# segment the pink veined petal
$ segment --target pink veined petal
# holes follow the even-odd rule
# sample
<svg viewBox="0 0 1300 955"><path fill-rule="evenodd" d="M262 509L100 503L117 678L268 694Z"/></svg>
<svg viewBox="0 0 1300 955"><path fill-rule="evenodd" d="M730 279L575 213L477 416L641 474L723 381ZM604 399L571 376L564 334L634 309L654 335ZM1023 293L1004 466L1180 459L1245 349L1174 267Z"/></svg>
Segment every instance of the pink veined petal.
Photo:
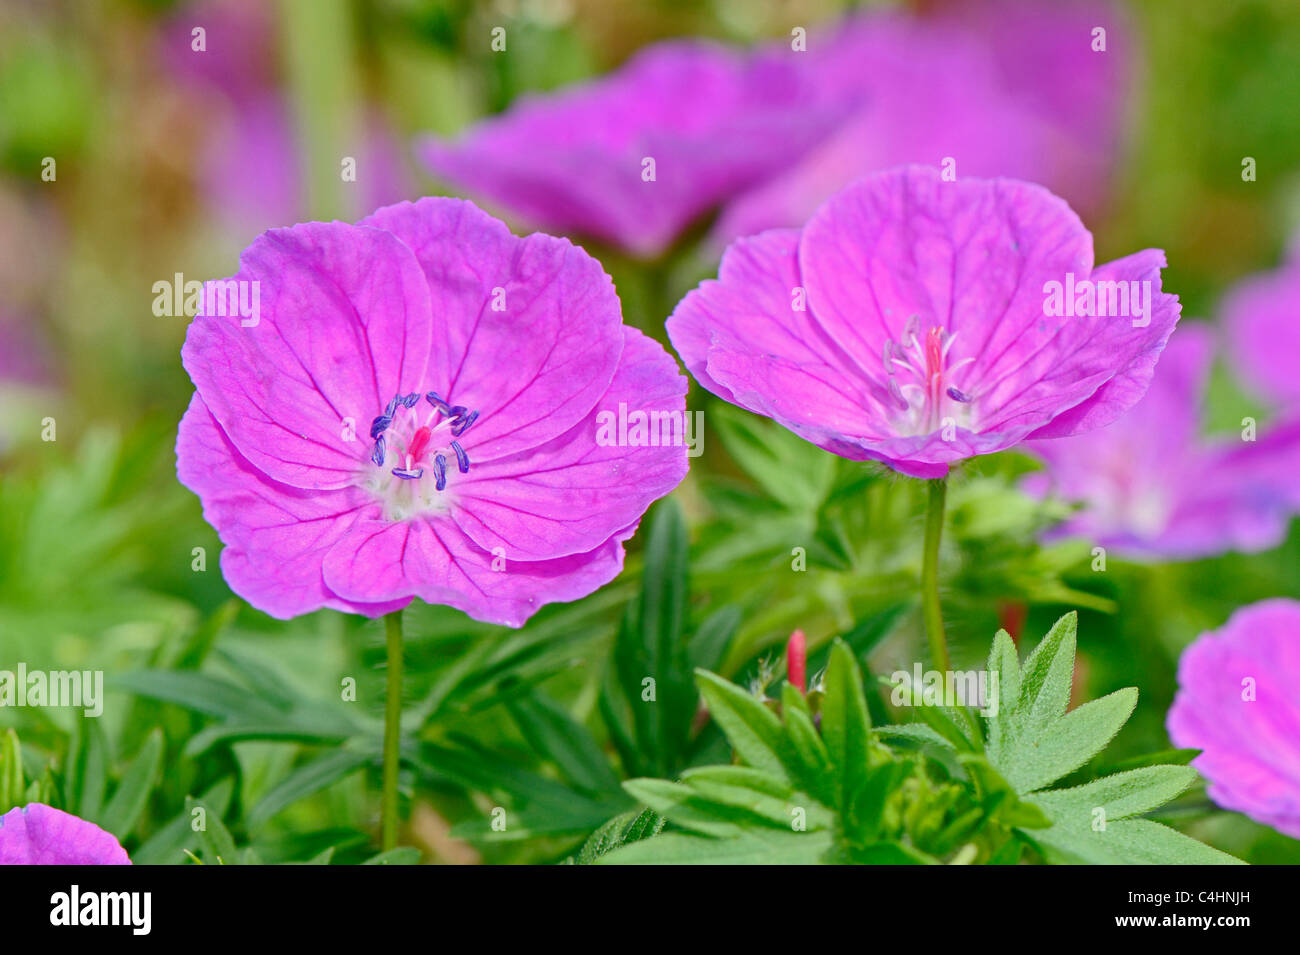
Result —
<svg viewBox="0 0 1300 955"><path fill-rule="evenodd" d="M589 416L562 435L537 448L472 469L457 482L458 502L450 514L466 535L485 551L500 548L517 558L536 561L591 551L624 527L636 522L653 501L667 494L684 479L687 469L685 399L687 384L662 346L633 328L625 328L621 362L608 391ZM638 414L646 416L646 441L654 440L658 446L620 445L619 420L636 422Z"/></svg>
<svg viewBox="0 0 1300 955"><path fill-rule="evenodd" d="M428 198L381 209L362 223L389 231L413 251L424 273L437 322L425 386L449 402L479 411L480 417L460 441L475 465L535 448L560 435L585 418L611 384L622 347L621 308L611 280L596 260L566 240L537 233L522 239L468 201Z"/></svg>
<svg viewBox="0 0 1300 955"><path fill-rule="evenodd" d="M1166 265L1163 251L1145 250L1096 268L1090 278L1093 283L1137 281L1140 289L1149 282L1152 313L1140 319L1123 316L1064 320L1076 324L1063 326L1054 344L1055 364L1041 379L1050 397L1040 402L1033 393L1020 393L1001 410L1007 418L1036 420L1038 408L1048 403L1058 408L1082 393L1084 397L1031 433L1034 438L1064 437L1107 425L1140 400L1150 384L1159 357L1179 320L1182 311L1177 296L1161 291L1161 269Z"/></svg>
<svg viewBox="0 0 1300 955"><path fill-rule="evenodd" d="M115 837L94 824L62 811L39 803L32 803L20 808L14 808L0 817L0 865L131 865L129 857Z"/></svg>
<svg viewBox="0 0 1300 955"><path fill-rule="evenodd" d="M364 441L348 440L350 434L365 435L370 419L381 413L395 393L419 390L425 379L430 347L431 321L428 287L411 252L393 235L337 222L307 224L265 233L244 252L235 282L257 283L259 314L242 320L240 314L207 315L203 307L190 325L182 355L183 362L209 410L244 457L272 479L298 488L335 489L350 484L369 451ZM253 285L243 286L251 306Z"/></svg>
<svg viewBox="0 0 1300 955"><path fill-rule="evenodd" d="M869 456L857 439L880 433L881 427L871 414L881 398L872 395L869 382L857 375L839 348L809 316L797 260L798 231L776 230L735 242L724 255L717 280L704 282L681 301L666 324L669 338L693 375L710 391L749 410L768 416L815 444L847 457L863 459Z"/></svg>
<svg viewBox="0 0 1300 955"><path fill-rule="evenodd" d="M202 500L205 519L218 530L225 547L221 557L222 573L230 587L253 606L282 620L327 607L375 617L405 605L409 600L370 603L344 600L329 590L323 582L322 565L326 553L362 515L379 510L355 487L334 491L306 491L271 481L240 454L196 394L180 424L177 446L178 478Z"/></svg>
<svg viewBox="0 0 1300 955"><path fill-rule="evenodd" d="M324 564L326 582L332 590L350 600L375 603L402 600L417 596L428 603L449 605L483 622L519 627L543 605L553 602L574 600L587 595L612 580L621 571L624 555L623 542L633 535L637 524L624 528L590 552L544 561L517 561L504 551L494 554L475 545L452 521L436 518L421 518L397 523L372 520L360 521L329 551Z"/></svg>

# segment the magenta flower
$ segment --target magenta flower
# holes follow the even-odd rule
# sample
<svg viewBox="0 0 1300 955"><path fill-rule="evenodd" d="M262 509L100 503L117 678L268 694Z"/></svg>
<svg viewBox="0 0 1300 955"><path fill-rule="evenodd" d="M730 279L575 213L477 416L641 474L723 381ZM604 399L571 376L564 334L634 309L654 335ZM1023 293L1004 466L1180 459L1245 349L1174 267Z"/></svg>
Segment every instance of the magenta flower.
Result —
<svg viewBox="0 0 1300 955"><path fill-rule="evenodd" d="M1293 242L1288 262L1278 270L1249 278L1238 285L1229 293L1223 306L1229 338L1229 352L1240 378L1263 397L1290 408L1300 408L1300 313L1300 234Z"/></svg>
<svg viewBox="0 0 1300 955"><path fill-rule="evenodd" d="M753 57L701 40L667 42L647 49L611 76L549 96L524 97L505 115L482 122L457 143L427 140L420 152L434 172L460 186L497 201L530 222L557 231L575 231L611 242L639 255L652 256L669 244L687 225L726 198L789 165L844 114L844 104L827 102L796 61L767 53Z"/></svg>
<svg viewBox="0 0 1300 955"><path fill-rule="evenodd" d="M661 427L654 447L630 435L621 445L602 431L602 414L684 421L685 380L663 348L623 323L612 282L595 260L566 240L537 234L521 239L470 203L448 199L428 199L384 208L357 225L313 223L266 233L245 250L235 282L244 289L260 288L260 315L217 314L207 301L190 327L181 357L198 390L180 426L177 450L179 479L197 493L223 541L222 570L232 589L263 611L284 618L326 606L373 616L402 607L414 597L459 608L477 619L518 626L545 603L581 598L613 578L622 566L623 546L649 504L675 487L686 473L686 448Z"/></svg>
<svg viewBox="0 0 1300 955"><path fill-rule="evenodd" d="M115 837L91 823L60 810L38 803L32 803L24 807L13 809L0 817L0 865L131 865L130 859Z"/></svg>
<svg viewBox="0 0 1300 955"><path fill-rule="evenodd" d="M1293 838L1300 838L1300 702L1294 689L1300 677L1300 603L1279 597L1238 609L1221 629L1200 635L1182 654L1178 670L1179 689L1167 718L1167 730L1176 746L1204 750L1191 764L1209 781L1208 794L1219 806L1242 813Z"/></svg>
<svg viewBox="0 0 1300 955"><path fill-rule="evenodd" d="M683 299L667 323L671 342L700 383L720 397L778 422L816 445L847 458L879 460L902 473L925 478L943 477L951 462L1012 447L1027 438L1064 436L1107 425L1140 398L1180 313L1177 298L1160 290L1164 253L1149 249L1094 269L1091 236L1066 204L1037 186L1009 180L944 182L933 168L910 167L867 178L829 200L803 230L775 230L735 242L723 257L718 281L707 281ZM1099 317L1062 315L1046 290L1053 284L1071 289L1075 312L1088 311L1084 289L1107 292ZM1121 290L1133 292L1128 316L1110 314Z"/></svg>
<svg viewBox="0 0 1300 955"><path fill-rule="evenodd" d="M1096 203L1115 155L1126 74L1123 28L1108 4L1091 0L1027 6L1018 0L989 0L926 16L891 13L860 15L811 33L803 50L793 37L775 41L748 53L693 41L670 41L648 49L609 76L550 95L527 98L502 116L483 121L457 142L429 141L422 154L434 173L543 227L591 234L644 257L658 254L701 214L725 207L713 236L721 241L778 226L800 226L825 198L865 174L906 163L936 164L952 156L961 175L1009 175L1043 182L1077 203ZM1097 27L1107 29L1106 52L1093 51ZM654 158L656 181L646 182L643 161Z"/></svg>
<svg viewBox="0 0 1300 955"><path fill-rule="evenodd" d="M1295 475L1300 469L1300 421L1266 426L1252 443L1235 435L1207 442L1199 438L1200 410L1215 342L1209 328L1185 326L1169 341L1147 394L1128 412L1107 427L1070 438L1029 442L1025 448L1046 462L1047 470L1027 477L1024 489L1041 496L1050 490L1067 499L1085 502L1087 507L1053 530L1052 536L1079 535L1133 558L1194 559L1233 550L1252 552L1276 547L1285 538L1290 518L1300 504Z"/></svg>

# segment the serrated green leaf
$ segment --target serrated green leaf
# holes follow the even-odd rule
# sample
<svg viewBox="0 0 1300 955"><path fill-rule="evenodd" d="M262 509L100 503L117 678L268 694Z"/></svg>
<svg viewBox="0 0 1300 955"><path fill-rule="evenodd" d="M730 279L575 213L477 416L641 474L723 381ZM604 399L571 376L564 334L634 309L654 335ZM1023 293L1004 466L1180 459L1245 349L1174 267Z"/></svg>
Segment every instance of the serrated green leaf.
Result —
<svg viewBox="0 0 1300 955"><path fill-rule="evenodd" d="M707 671L697 671L696 679L712 718L723 731L738 756L748 765L769 775L787 781L791 779L785 764L791 759L782 727L776 716L761 703L743 689Z"/></svg>
<svg viewBox="0 0 1300 955"><path fill-rule="evenodd" d="M1221 865L1242 864L1240 860L1163 825L1146 819L1122 819L1097 832L1089 827L1078 829L1056 825L1033 834L1033 838L1043 847L1050 861L1071 863L1109 864Z"/></svg>
<svg viewBox="0 0 1300 955"><path fill-rule="evenodd" d="M1103 749L1124 725L1136 705L1138 696L1136 688L1124 688L1100 699L1084 704L1062 717L1040 724L1035 721L1002 748L997 766L1018 793L1026 793L1038 790L1081 766Z"/></svg>
<svg viewBox="0 0 1300 955"><path fill-rule="evenodd" d="M1002 707L998 718L1007 721L1014 736L1025 734L1038 736L1043 726L1063 715L1068 704L1072 686L1077 633L1077 613L1072 612L1061 617L1027 659L1022 670L1019 695L1013 707Z"/></svg>
<svg viewBox="0 0 1300 955"><path fill-rule="evenodd" d="M834 775L829 753L824 742L815 725L805 697L793 686L787 683L782 691L784 724L790 749L798 762L798 770L793 773L795 783L802 789L829 805L834 803L837 796Z"/></svg>
<svg viewBox="0 0 1300 955"><path fill-rule="evenodd" d="M994 639L987 666L991 681L996 673L998 712L1014 709L1018 705L1021 683L1021 669L1015 644L1005 630L999 630ZM994 718L989 720L987 748L991 759L996 760L1004 743L1003 734L1006 721Z"/></svg>
<svg viewBox="0 0 1300 955"><path fill-rule="evenodd" d="M1198 774L1191 767L1173 766L1155 766L1111 775L1077 787L1032 793L1027 798L1036 803L1058 824L1068 824L1074 827L1091 827L1096 809L1103 809L1107 822L1150 811L1172 800L1197 782Z"/></svg>

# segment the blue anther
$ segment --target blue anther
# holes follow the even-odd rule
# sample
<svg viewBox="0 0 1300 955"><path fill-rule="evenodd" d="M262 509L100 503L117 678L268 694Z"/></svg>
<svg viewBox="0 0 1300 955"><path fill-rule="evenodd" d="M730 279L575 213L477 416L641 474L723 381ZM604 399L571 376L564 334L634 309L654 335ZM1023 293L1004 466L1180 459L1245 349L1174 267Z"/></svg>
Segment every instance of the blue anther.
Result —
<svg viewBox="0 0 1300 955"><path fill-rule="evenodd" d="M458 437L468 430L477 419L480 413L476 410L471 412L466 416L462 417L453 423L451 429L452 436Z"/></svg>
<svg viewBox="0 0 1300 955"><path fill-rule="evenodd" d="M377 437L371 458L375 465L382 467L385 461L386 449L386 440L382 434Z"/></svg>
<svg viewBox="0 0 1300 955"><path fill-rule="evenodd" d="M425 397L428 402L444 415L448 415L450 411L449 405L435 392L429 392Z"/></svg>
<svg viewBox="0 0 1300 955"><path fill-rule="evenodd" d="M436 482L436 490L441 491L445 490L446 486L446 459L444 455L438 453L434 460L434 470Z"/></svg>
<svg viewBox="0 0 1300 955"><path fill-rule="evenodd" d="M396 400L409 410L417 403L420 397L419 393L412 393L404 396L399 395Z"/></svg>
<svg viewBox="0 0 1300 955"><path fill-rule="evenodd" d="M391 419L394 415L399 402L398 397L391 398L383 415Z"/></svg>
<svg viewBox="0 0 1300 955"><path fill-rule="evenodd" d="M451 406L447 414L454 419L458 419L464 416L469 410L467 407L459 405Z"/></svg>
<svg viewBox="0 0 1300 955"><path fill-rule="evenodd" d="M456 456L457 460L458 468L461 473L468 473L470 469L470 462L466 453L460 444L453 440L450 445Z"/></svg>
<svg viewBox="0 0 1300 955"><path fill-rule="evenodd" d="M373 419L370 430L370 438L377 439L392 423L392 418L391 414L384 414Z"/></svg>
<svg viewBox="0 0 1300 955"><path fill-rule="evenodd" d="M419 479L423 473L423 468L408 469L404 468L394 468L391 473L400 478L408 480Z"/></svg>
<svg viewBox="0 0 1300 955"><path fill-rule="evenodd" d="M972 397L954 387L949 387L947 390L947 395L954 400L963 403L968 403L973 400Z"/></svg>

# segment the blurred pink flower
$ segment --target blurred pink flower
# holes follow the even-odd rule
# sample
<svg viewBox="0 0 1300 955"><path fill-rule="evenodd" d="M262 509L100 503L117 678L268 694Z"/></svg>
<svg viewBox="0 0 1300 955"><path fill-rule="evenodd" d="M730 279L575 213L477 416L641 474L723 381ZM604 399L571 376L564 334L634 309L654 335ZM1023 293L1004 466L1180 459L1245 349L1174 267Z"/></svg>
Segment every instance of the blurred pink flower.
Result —
<svg viewBox="0 0 1300 955"><path fill-rule="evenodd" d="M1295 689L1300 680L1300 602L1280 598L1263 601L1238 609L1221 629L1202 634L1184 652L1178 665L1178 691L1167 718L1168 733L1176 746L1204 750L1191 764L1209 781L1208 794L1219 806L1242 813L1293 838L1300 838L1300 700Z"/></svg>
<svg viewBox="0 0 1300 955"><path fill-rule="evenodd" d="M1243 280L1229 292L1223 306L1225 324L1229 335L1229 353L1239 377L1248 388L1265 398L1289 408L1300 410L1300 233L1293 241L1287 262L1279 269Z"/></svg>
<svg viewBox="0 0 1300 955"><path fill-rule="evenodd" d="M1083 502L1085 508L1053 530L1050 536L1079 535L1131 558L1195 559L1233 550L1253 552L1275 547L1285 538L1291 517L1300 506L1300 419L1263 425L1256 440L1247 442L1235 435L1205 441L1200 437L1201 409L1215 342L1210 328L1183 324L1167 344L1148 391L1133 408L1107 427L1070 438L1027 442L1025 449L1046 462L1046 471L1028 476L1022 484L1028 492L1043 495L1051 491L1069 500Z"/></svg>

